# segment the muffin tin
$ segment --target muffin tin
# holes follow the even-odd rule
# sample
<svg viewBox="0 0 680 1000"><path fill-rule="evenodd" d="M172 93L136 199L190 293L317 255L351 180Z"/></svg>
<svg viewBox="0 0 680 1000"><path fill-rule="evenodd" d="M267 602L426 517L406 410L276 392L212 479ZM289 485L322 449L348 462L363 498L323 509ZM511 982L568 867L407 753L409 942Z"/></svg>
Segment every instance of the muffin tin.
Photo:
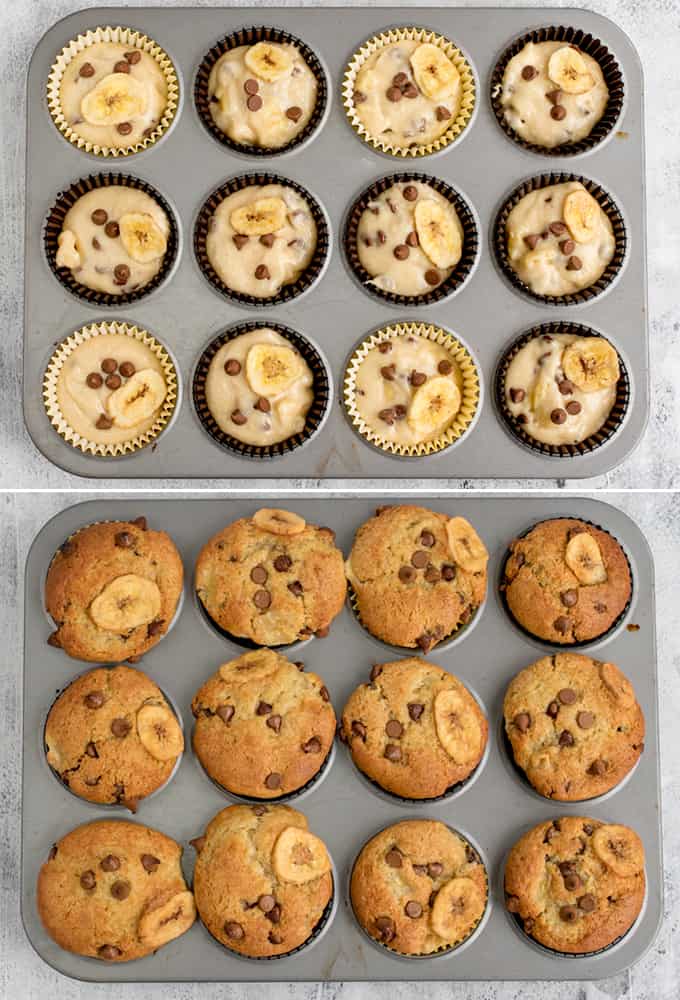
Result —
<svg viewBox="0 0 680 1000"><path fill-rule="evenodd" d="M108 479L190 477L460 477L565 478L601 475L620 464L638 443L645 426L649 408L644 205L644 137L641 70L635 49L624 33L606 18L581 10L413 8L385 9L206 8L151 9L115 8L83 10L62 20L48 31L35 50L28 77L27 188L24 371L24 415L31 438L48 459L71 473ZM368 37L392 26L423 26L451 38L471 61L478 89L473 119L453 145L433 155L413 158L413 168L448 183L466 199L477 218L482 258L455 298L422 306L385 303L358 287L345 258L341 237L350 206L367 186L404 168L404 160L377 152L355 135L342 106L342 77L350 58ZM376 327L405 320L438 324L468 342L480 364L485 399L479 421L454 450L424 457L399 457L373 448L353 431L340 400L345 365L354 345ZM334 388L329 419L314 438L268 462L226 450L205 431L193 407L190 386L204 344L234 323L252 320L281 322L315 343L330 364ZM118 459L84 455L63 441L48 422L41 395L42 376L55 345L84 324L107 319L142 324L168 348L179 366L181 407L175 419L154 445ZM630 375L631 399L624 423L606 443L589 453L560 458L528 450L509 434L489 392L502 352L523 330L553 319L574 319L614 339ZM259 171L279 174L301 184L316 197L330 221L331 258L326 272L304 296L275 306L240 305L223 298L201 273L193 251L194 229L200 208L211 193L227 179ZM150 294L119 308L90 305L69 293L52 274L44 254L43 228L58 194L80 178L112 171L131 175L155 187L169 204L179 223L178 261L163 283ZM499 268L493 252L493 223L504 201L522 181L557 170L586 177L602 185L622 210L628 245L626 261L615 285L590 302L567 306L532 300L512 285ZM50 68L62 47L84 30L107 24L122 24L146 33L169 53L180 79L180 107L169 132L142 153L107 160L80 151L62 137L50 118L44 91ZM574 26L602 41L622 69L625 99L617 131L584 155L551 157L526 150L502 132L489 98L494 65L517 36L546 25ZM225 35L258 24L291 32L315 52L328 78L328 115L310 138L286 154L249 156L223 146L205 129L194 103L194 78L205 55Z"/></svg>
<svg viewBox="0 0 680 1000"><path fill-rule="evenodd" d="M45 614L42 593L46 571L55 549L76 529L94 521L147 516L150 527L166 529L177 544L185 566L187 601L168 635L144 657L140 664L179 709L188 735L193 723L190 706L194 693L221 663L240 654L243 648L217 634L201 613L192 592L193 565L203 543L226 524L265 505L277 504L336 530L338 547L348 554L356 530L385 499L277 499L255 498L96 500L63 510L40 531L28 556L25 577L25 640L24 665L22 913L27 934L38 954L61 973L96 982L183 981L331 981L476 980L595 980L619 974L642 956L654 940L662 914L662 875L653 563L645 539L631 520L613 507L587 498L419 497L421 505L470 519L490 550L488 597L475 624L453 646L430 653L428 659L457 675L476 694L489 719L489 749L474 778L453 800L420 804L394 801L360 779L345 747L339 744L322 782L308 790L299 804L314 831L327 843L337 869L337 911L313 944L290 957L261 962L236 957L218 946L200 924L156 954L128 964L109 965L62 951L44 932L36 911L35 888L37 873L53 842L77 825L98 818L131 818L121 806L98 807L75 798L53 778L41 746L45 718L56 693L85 667L45 642L53 627ZM516 672L546 653L547 646L522 634L508 618L497 590L507 543L541 519L571 515L603 526L619 540L629 556L634 578L634 599L617 631L579 651L616 662L633 683L646 718L646 749L633 773L616 790L588 802L560 804L539 797L511 764L501 738L502 701L506 687ZM646 848L647 899L639 920L620 942L592 958L562 957L536 946L517 927L503 905L502 868L506 854L523 831L541 821L564 815L584 815L634 826ZM429 959L407 959L371 943L356 922L347 898L350 868L363 843L380 829L403 818L438 818L460 831L479 851L488 870L491 896L484 928L462 949ZM142 802L135 819L175 838L185 846L184 870L190 878L195 854L187 842L202 833L208 821L232 800L208 779L189 746L173 778L160 793ZM326 638L293 645L286 653L323 677L338 715L354 686L367 679L372 664L394 659L394 650L364 633L347 604Z"/></svg>

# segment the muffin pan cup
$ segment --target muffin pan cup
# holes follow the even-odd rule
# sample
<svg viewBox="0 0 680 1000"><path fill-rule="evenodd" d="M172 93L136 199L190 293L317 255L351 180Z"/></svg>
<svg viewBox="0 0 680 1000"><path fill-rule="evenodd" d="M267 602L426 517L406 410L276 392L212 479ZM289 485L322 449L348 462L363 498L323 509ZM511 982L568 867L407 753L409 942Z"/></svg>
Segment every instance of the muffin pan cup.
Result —
<svg viewBox="0 0 680 1000"><path fill-rule="evenodd" d="M72 660L46 642L51 628L42 608L41 593L45 570L59 544L82 525L100 520L147 517L151 526L166 529L177 545L186 568L187 592L191 589L191 569L204 542L228 523L274 501L265 495L231 497L227 494L209 499L100 499L68 508L57 515L39 533L28 556L25 574L22 909L27 934L40 956L63 974L99 982L206 981L402 981L416 975L419 981L522 980L597 980L622 973L652 945L663 912L653 564L644 537L625 515L603 502L573 497L481 496L422 497L424 507L466 517L474 524L490 551L489 595L475 626L452 647L433 651L426 658L450 671L475 692L490 717L489 752L481 772L450 802L406 806L379 795L361 780L345 748L339 746L324 778L295 806L308 817L310 829L325 841L339 873L336 889L337 909L311 947L268 963L238 959L197 926L153 956L114 966L61 951L44 932L35 907L35 879L52 843L78 824L99 817L130 816L122 806L97 807L78 800L56 781L46 762L42 742L44 720L55 695L77 672ZM630 777L602 801L562 804L541 798L510 773L496 724L508 682L544 652L511 625L496 587L508 542L538 521L561 515L604 525L627 550L636 584L633 603L619 629L584 652L617 663L633 684L646 719L646 748ZM502 871L506 854L524 830L548 818L583 814L635 827L646 849L647 904L635 928L609 950L584 960L546 952L519 934L503 906ZM486 922L472 939L450 954L411 961L369 942L357 925L346 895L347 877L363 844L378 830L401 819L434 816L460 830L482 854L490 881ZM137 666L153 679L180 710L187 735L192 729L191 701L198 687L225 661L242 651L207 629L195 602L186 599L181 615L163 643L149 651ZM184 846L184 870L190 882L195 854L189 843L227 803L225 795L206 780L189 745L170 785L159 794L141 802L135 820L172 836ZM353 689L367 678L373 664L395 659L391 649L378 650L345 606L325 640L312 640L294 657L323 677L338 715ZM356 530L385 499L367 497L347 499L290 499L282 505L335 530L339 547L348 554Z"/></svg>

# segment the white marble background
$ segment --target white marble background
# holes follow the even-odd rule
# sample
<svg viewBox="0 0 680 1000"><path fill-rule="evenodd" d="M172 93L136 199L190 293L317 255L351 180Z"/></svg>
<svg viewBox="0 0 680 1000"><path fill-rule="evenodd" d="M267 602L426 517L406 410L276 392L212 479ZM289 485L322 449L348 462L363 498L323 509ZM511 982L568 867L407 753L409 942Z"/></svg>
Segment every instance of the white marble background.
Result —
<svg viewBox="0 0 680 1000"><path fill-rule="evenodd" d="M680 317L675 280L680 266L680 75L677 71L677 49L680 38L680 8L677 0L563 0L552 5L559 7L587 6L614 19L630 35L641 56L646 79L649 282L649 328L653 385L650 422L643 441L623 467L597 479L583 481L584 487L603 486L622 488L680 487L680 466L675 449L675 432L680 423L680 351L677 347ZM106 0L5 0L0 6L0 229L1 330L0 343L0 439L4 461L0 466L0 488L41 487L56 489L107 488L103 481L79 479L53 466L37 451L24 428L21 408L22 266L23 247L25 72L33 47L47 28L59 18L79 9L106 5ZM107 0L111 6L189 6L192 0ZM333 0L248 0L248 6L325 5ZM433 480L430 487L487 487L490 481ZM496 0L501 6L548 7L551 0L526 0L518 3ZM174 483L177 487L194 488L221 484L194 480ZM460 0L459 6L472 7L492 5L493 0ZM195 6L228 6L218 0L195 0ZM290 486L289 480L269 480L271 488ZM562 487L561 481L545 481L533 485ZM134 485L158 488L156 483L136 480ZM428 6L428 0L411 0L410 6ZM350 481L334 480L336 488L350 487ZM233 485L254 486L256 481L240 480ZM313 480L298 480L293 485L314 485ZM369 0L350 0L345 6L359 5ZM370 6L396 6L382 0Z"/></svg>

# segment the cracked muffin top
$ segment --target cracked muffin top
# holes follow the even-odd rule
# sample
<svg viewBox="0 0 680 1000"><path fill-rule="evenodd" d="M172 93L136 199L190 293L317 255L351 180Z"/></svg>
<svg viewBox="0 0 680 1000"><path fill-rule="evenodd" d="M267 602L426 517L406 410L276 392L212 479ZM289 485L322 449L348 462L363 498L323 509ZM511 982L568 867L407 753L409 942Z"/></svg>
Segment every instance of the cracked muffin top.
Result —
<svg viewBox="0 0 680 1000"><path fill-rule="evenodd" d="M645 728L644 717L631 684L615 665L572 653L561 653L540 660L518 673L508 687L504 701L505 730L510 741L515 761L540 794L560 801L578 801L602 794L617 785L635 765L642 752Z"/></svg>
<svg viewBox="0 0 680 1000"><path fill-rule="evenodd" d="M67 540L55 555L48 570L45 586L46 609L57 629L49 638L50 645L62 648L69 656L86 661L117 662L143 655L163 637L172 621L182 592L183 568L179 554L172 540L165 532L148 530L145 517L133 521L96 523L83 528Z"/></svg>
<svg viewBox="0 0 680 1000"><path fill-rule="evenodd" d="M476 701L462 682L441 668L417 657L373 666L370 681L354 689L343 711L341 737L348 744L355 764L370 778L386 790L406 798L421 799L442 795L454 785L465 780L479 764L487 742L488 724Z"/></svg>
<svg viewBox="0 0 680 1000"><path fill-rule="evenodd" d="M219 812L208 825L205 834L191 842L198 853L194 873L194 888L199 916L209 932L227 948L251 957L269 957L283 955L305 944L323 918L334 891L331 861L324 842L309 831L307 819L302 813L283 805L233 805Z"/></svg>
<svg viewBox="0 0 680 1000"><path fill-rule="evenodd" d="M387 827L364 845L353 867L350 890L352 906L357 920L369 935L392 950L405 955L426 955L460 944L469 937L481 920L486 906L488 886L485 868L476 851L457 833L441 822L432 820L409 820Z"/></svg>
<svg viewBox="0 0 680 1000"><path fill-rule="evenodd" d="M180 864L182 849L178 843L158 831L127 821L96 821L73 829L54 845L40 871L37 886L37 905L44 928L60 947L70 952L111 962L124 962L150 954L187 931L195 920L196 912L192 893L188 890Z"/></svg>
<svg viewBox="0 0 680 1000"><path fill-rule="evenodd" d="M184 747L183 733L175 715L160 690L152 680L140 671L124 666L92 670L74 680L55 701L48 715L44 736L47 761L63 783L79 797L101 804L121 803L135 812L138 801L162 786L168 779Z"/></svg>
<svg viewBox="0 0 680 1000"><path fill-rule="evenodd" d="M304 664L295 664L268 648L247 653L220 666L217 672L199 689L192 702L192 711L196 720L193 737L194 750L204 768L212 779L233 794L263 798L275 798L300 789L317 774L328 757L335 735L336 719L327 688L320 677L313 673L304 673Z"/></svg>
<svg viewBox="0 0 680 1000"><path fill-rule="evenodd" d="M342 609L346 592L342 553L334 544L334 532L330 529L309 524L299 515L288 511L262 508L251 517L237 520L210 539L200 552L196 566L195 583L198 596L211 619L221 628L237 638L246 638L260 645L274 646L292 643L314 635L325 637L332 621Z"/></svg>
<svg viewBox="0 0 680 1000"><path fill-rule="evenodd" d="M511 542L501 585L508 609L519 625L538 638L554 644L566 645L591 641L603 636L625 611L632 593L632 580L627 558L620 544L606 531L578 519L560 518L539 523L525 535Z"/></svg>
<svg viewBox="0 0 680 1000"><path fill-rule="evenodd" d="M644 850L640 837L627 826L603 823L594 819L570 816L539 824L521 837L510 851L505 870L506 907L523 922L524 931L545 947L571 954L585 954L607 947L628 931L640 913L645 895Z"/></svg>
<svg viewBox="0 0 680 1000"><path fill-rule="evenodd" d="M358 617L366 629L382 641L398 646L428 651L469 621L484 599L486 591L488 552L472 526L463 517L453 517L416 506L379 507L376 515L358 528L350 555L346 563L346 572L354 593Z"/></svg>

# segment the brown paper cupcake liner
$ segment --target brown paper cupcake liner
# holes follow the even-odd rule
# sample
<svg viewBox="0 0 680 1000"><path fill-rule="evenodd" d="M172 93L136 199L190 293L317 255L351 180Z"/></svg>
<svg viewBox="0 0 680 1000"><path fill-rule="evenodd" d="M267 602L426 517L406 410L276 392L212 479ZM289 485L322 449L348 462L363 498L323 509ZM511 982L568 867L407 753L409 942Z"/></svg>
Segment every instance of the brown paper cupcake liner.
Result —
<svg viewBox="0 0 680 1000"><path fill-rule="evenodd" d="M478 260L480 249L479 233L475 217L468 203L459 192L440 179L416 172L404 172L387 176L375 182L362 192L350 209L344 225L343 244L346 258L352 273L366 292L393 305L409 307L434 304L450 296L462 288L470 276ZM438 285L422 295L408 296L383 290L372 283L373 277L361 264L358 249L358 229L360 220L368 205L384 192L396 184L418 182L427 184L447 199L455 209L463 229L463 242L461 258L447 278Z"/></svg>
<svg viewBox="0 0 680 1000"><path fill-rule="evenodd" d="M169 129L176 116L179 99L179 84L175 67L166 52L151 39L139 32L130 28L107 26L89 30L68 43L59 54L50 71L47 83L47 105L54 123L64 137L77 148L93 155L105 158L126 157L154 145ZM92 45L103 42L117 43L146 52L154 58L163 73L167 89L167 99L165 109L160 120L150 133L137 142L125 147L111 147L94 144L78 135L66 120L61 109L60 89L64 73L75 56Z"/></svg>
<svg viewBox="0 0 680 1000"><path fill-rule="evenodd" d="M495 66L490 80L490 95L491 105L499 125L510 140L530 152L553 157L577 156L595 147L611 134L619 120L623 109L625 91L622 71L616 59L601 41L588 33L572 27L554 25L533 30L515 39L502 54ZM563 144L556 147L545 147L522 139L506 120L501 100L503 77L508 63L530 42L538 44L545 42L559 42L576 47L594 59L600 66L609 94L608 102L602 117L595 125L588 136L576 142Z"/></svg>
<svg viewBox="0 0 680 1000"><path fill-rule="evenodd" d="M419 323L401 323L380 328L372 333L355 347L346 365L343 381L343 396L345 411L350 424L361 437L376 448L402 458L420 457L438 453L460 441L473 423L479 411L481 394L479 369L467 347L455 336L441 327ZM460 369L463 381L460 408L452 423L444 430L439 438L412 446L408 446L383 438L362 419L356 403L356 379L360 366L369 352L383 342L397 339L405 336L424 337L445 347Z"/></svg>
<svg viewBox="0 0 680 1000"><path fill-rule="evenodd" d="M257 643L249 638L235 635L222 627L213 619L205 607L196 590L194 590L196 604L200 613L208 625L218 636L243 649L255 651L264 648L262 644ZM289 643L277 644L268 643L267 648L286 655L288 651L307 643L312 639L317 637L313 632L307 636L303 636Z"/></svg>
<svg viewBox="0 0 680 1000"><path fill-rule="evenodd" d="M428 155L443 150L459 138L466 130L472 118L476 100L476 84L472 68L467 59L451 40L430 30L419 27L403 27L391 29L368 38L355 53L345 71L342 84L342 95L344 108L351 126L358 136L377 151L404 158ZM405 40L434 44L443 50L456 67L461 78L461 103L457 114L446 131L436 139L420 146L397 146L384 139L370 135L356 110L354 94L357 75L368 58L384 46Z"/></svg>
<svg viewBox="0 0 680 1000"><path fill-rule="evenodd" d="M594 434L575 444L553 445L535 440L511 413L507 403L505 388L506 375L510 364L520 350L536 337L569 334L582 338L603 336L591 328L569 321L555 321L535 326L518 337L504 353L495 372L494 385L496 406L508 430L522 445L539 454L557 458L579 457L592 453L611 439L621 427L628 411L631 393L630 378L625 364L619 354L620 376L617 385L615 402L605 422Z"/></svg>
<svg viewBox="0 0 680 1000"><path fill-rule="evenodd" d="M279 305L299 297L315 284L325 268L330 252L330 229L321 205L311 193L295 181L270 172L261 172L233 177L215 189L201 207L195 224L193 241L195 257L201 271L213 288L225 297L239 304L259 308ZM276 183L296 191L307 203L317 228L317 242L313 257L308 266L294 282L283 285L278 294L267 298L260 298L231 289L218 275L210 262L207 251L207 238L212 217L219 206L228 196L249 187L264 186Z"/></svg>
<svg viewBox="0 0 680 1000"><path fill-rule="evenodd" d="M637 919L633 923L630 928L608 945L595 951L574 953L565 952L550 948L533 938L529 932L524 929L523 922L519 915L510 913L505 906L504 908L510 920L529 944L543 953L557 958L574 960L589 959L605 954L623 942L634 929Z"/></svg>
<svg viewBox="0 0 680 1000"><path fill-rule="evenodd" d="M213 440L228 451L241 457L257 459L270 459L285 456L312 439L319 430L330 407L331 395L331 382L327 368L316 348L311 342L287 326L274 322L247 321L231 327L215 338L202 353L195 368L192 385L192 396L195 409L201 424ZM244 442L222 430L209 408L206 397L205 386L211 362L222 346L237 337L263 327L275 330L296 349L313 373L313 399L302 431L278 443L266 446L255 445Z"/></svg>
<svg viewBox="0 0 680 1000"><path fill-rule="evenodd" d="M156 440L169 423L175 411L178 397L178 375L174 363L164 346L143 328L121 322L103 322L88 325L77 330L58 345L48 364L43 378L42 393L47 417L61 438L68 444L86 454L98 457L117 457L132 454ZM57 382L65 361L80 345L92 338L106 335L123 335L139 341L149 348L161 364L166 386L166 397L152 425L148 430L125 441L107 443L90 441L71 428L63 414L58 399Z"/></svg>
<svg viewBox="0 0 680 1000"><path fill-rule="evenodd" d="M286 153L306 143L317 130L323 120L328 103L329 90L327 78L319 59L312 49L297 37L282 29L265 26L256 26L241 29L226 36L216 43L203 58L196 75L194 87L194 101L200 120L208 132L223 146L235 152L249 156L270 157ZM246 45L251 46L262 41L295 46L315 77L317 84L317 98L315 108L307 125L284 146L274 148L238 143L225 134L216 124L210 111L209 79L213 67L225 53L235 48Z"/></svg>
<svg viewBox="0 0 680 1000"><path fill-rule="evenodd" d="M43 242L48 265L53 274L62 286L79 299L92 305L104 307L129 305L149 295L163 284L173 267L177 256L179 239L176 217L166 199L149 183L133 176L116 173L104 173L85 177L75 182L67 189L59 193L47 216L43 231ZM66 215L79 198L92 191L110 186L124 187L144 192L154 199L167 216L169 227L167 246L159 272L146 284L136 290L116 295L92 289L80 283L70 269L57 266L58 237L62 231Z"/></svg>
<svg viewBox="0 0 680 1000"><path fill-rule="evenodd" d="M512 191L500 209L494 221L492 237L496 260L505 277L521 293L541 303L562 306L574 305L591 301L603 293L619 275L625 262L628 241L625 223L621 211L611 195L595 181L576 174L551 172L527 179ZM533 191L571 181L579 181L598 203L611 222L615 243L614 255L602 274L593 284L579 291L560 296L538 294L522 281L512 267L507 254L506 224L509 214L522 198Z"/></svg>
<svg viewBox="0 0 680 1000"><path fill-rule="evenodd" d="M561 513L549 518L543 518L535 522L515 537L519 539L527 536L534 528L548 520L573 518L601 531L615 540L622 550L628 566L631 583L631 591L625 606L617 617L604 632L590 639L568 643L555 644L534 634L519 623L513 614L507 602L505 590L505 569L508 561L512 554L509 547L501 559L497 588L501 603L506 614L515 627L533 642L567 653L574 650L584 649L607 640L613 633L617 631L630 611L635 593L636 583L635 577L628 553L620 540L607 529L592 521L574 514Z"/></svg>

